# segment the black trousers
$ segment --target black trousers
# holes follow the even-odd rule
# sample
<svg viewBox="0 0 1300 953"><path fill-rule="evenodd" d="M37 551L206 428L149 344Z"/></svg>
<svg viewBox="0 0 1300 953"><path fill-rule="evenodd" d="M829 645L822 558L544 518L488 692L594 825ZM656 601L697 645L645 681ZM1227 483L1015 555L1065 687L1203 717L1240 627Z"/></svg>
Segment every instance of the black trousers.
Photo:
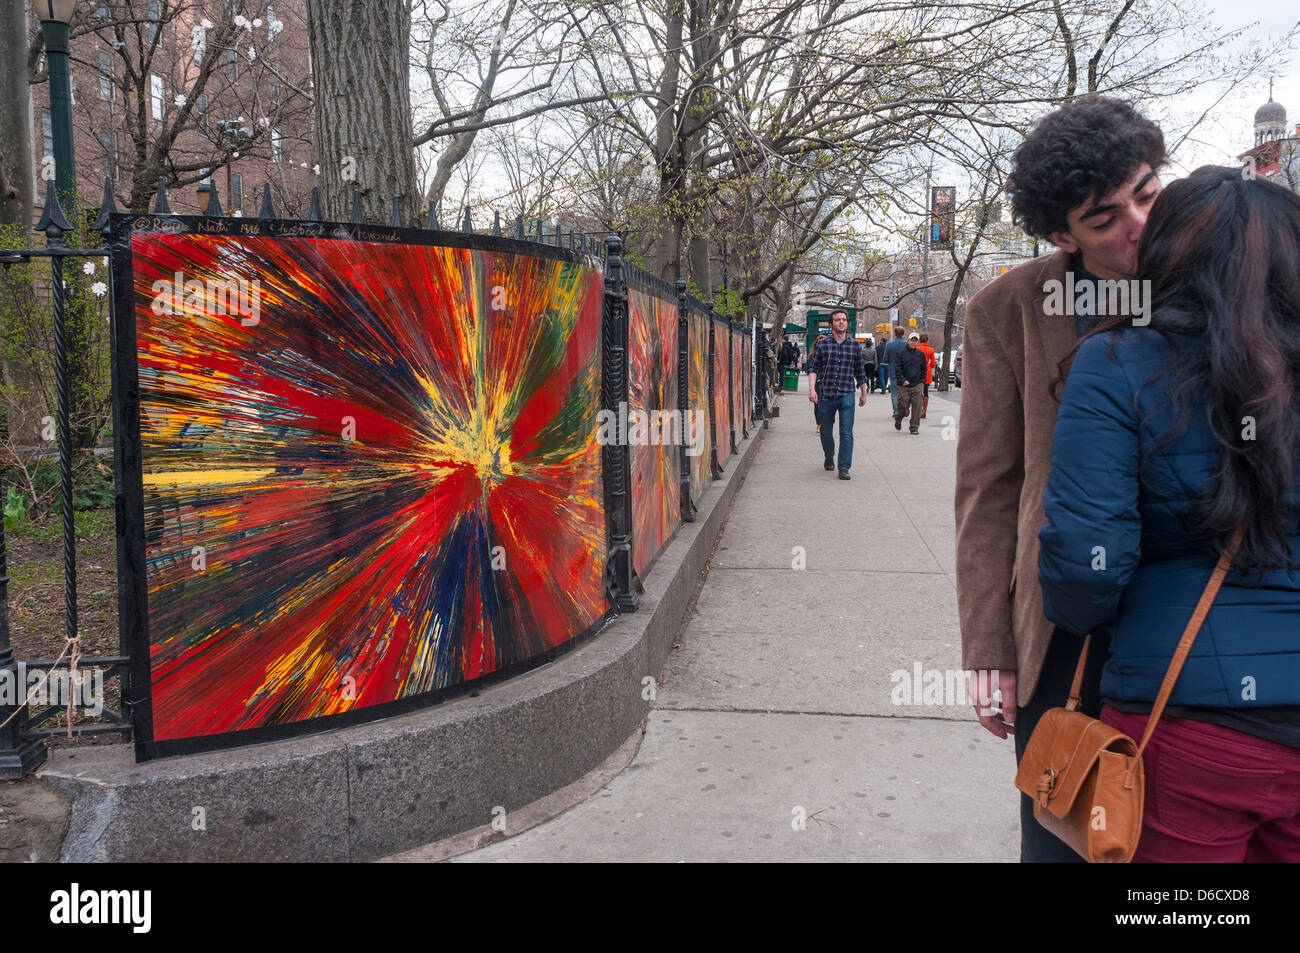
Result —
<svg viewBox="0 0 1300 953"><path fill-rule="evenodd" d="M1051 708L1062 707L1066 703L1084 639L1057 628L1053 633L1040 677L1028 704L1017 711L1015 747L1018 765L1034 729L1044 712ZM1021 793L1021 863L1084 863L1083 858L1040 825L1034 817L1032 798ZM1093 717L1100 714L1100 685L1102 669L1109 655L1109 634L1104 632L1093 635L1081 689L1079 710Z"/></svg>

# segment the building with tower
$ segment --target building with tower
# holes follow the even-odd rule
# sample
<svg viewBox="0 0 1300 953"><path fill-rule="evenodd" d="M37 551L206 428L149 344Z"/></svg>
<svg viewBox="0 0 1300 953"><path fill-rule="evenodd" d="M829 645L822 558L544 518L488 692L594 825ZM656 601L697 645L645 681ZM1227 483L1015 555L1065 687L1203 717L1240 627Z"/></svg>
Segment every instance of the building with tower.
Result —
<svg viewBox="0 0 1300 953"><path fill-rule="evenodd" d="M1269 100L1256 111L1254 118L1254 146L1238 156L1244 168L1253 169L1254 173L1300 193L1300 123L1292 130L1288 128L1287 111L1283 105L1274 101L1272 84L1270 80Z"/></svg>

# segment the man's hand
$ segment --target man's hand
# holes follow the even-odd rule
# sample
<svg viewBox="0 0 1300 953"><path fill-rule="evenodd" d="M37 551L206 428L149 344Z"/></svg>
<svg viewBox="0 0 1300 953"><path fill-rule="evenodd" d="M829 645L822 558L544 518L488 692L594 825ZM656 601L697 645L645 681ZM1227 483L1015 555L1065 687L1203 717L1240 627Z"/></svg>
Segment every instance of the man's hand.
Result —
<svg viewBox="0 0 1300 953"><path fill-rule="evenodd" d="M859 406L865 406L867 398L867 389L866 385L860 385L860 389Z"/></svg>
<svg viewBox="0 0 1300 953"><path fill-rule="evenodd" d="M815 404L818 402L818 396L815 387L810 387L809 392L809 401Z"/></svg>
<svg viewBox="0 0 1300 953"><path fill-rule="evenodd" d="M975 706L978 719L981 725L1000 739L1005 739L1010 734L1015 734L1017 713L1016 700L1016 672L1009 670L983 670L972 673L971 695L975 698ZM1000 704L997 698L990 697L996 689L1000 694ZM998 685L994 686L992 681L996 672Z"/></svg>

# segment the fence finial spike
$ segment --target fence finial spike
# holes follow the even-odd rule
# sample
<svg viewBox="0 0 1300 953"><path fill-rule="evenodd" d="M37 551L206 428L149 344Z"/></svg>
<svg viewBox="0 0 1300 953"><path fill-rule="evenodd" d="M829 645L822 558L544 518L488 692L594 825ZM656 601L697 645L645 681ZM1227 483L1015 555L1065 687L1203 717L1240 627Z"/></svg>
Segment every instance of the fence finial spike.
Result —
<svg viewBox="0 0 1300 953"><path fill-rule="evenodd" d="M276 216L272 202L270 187L269 182L265 182L263 188L261 204L258 218L264 220L274 220Z"/></svg>
<svg viewBox="0 0 1300 953"><path fill-rule="evenodd" d="M536 221L537 228L536 239L538 243L544 243L544 225L542 217L538 217Z"/></svg>
<svg viewBox="0 0 1300 953"><path fill-rule="evenodd" d="M320 199L319 186L312 185L311 194L311 201L307 219L314 222L322 222L322 216L320 204Z"/></svg>
<svg viewBox="0 0 1300 953"><path fill-rule="evenodd" d="M66 219L56 194L53 180L47 180L47 187L44 208L39 222L35 228L39 231L46 231L52 228L67 232L71 230L71 226Z"/></svg>
<svg viewBox="0 0 1300 953"><path fill-rule="evenodd" d="M557 247L560 247L562 243L562 225L559 219L557 218L555 227L554 242Z"/></svg>
<svg viewBox="0 0 1300 953"><path fill-rule="evenodd" d="M439 225L437 217L436 207L433 200L429 200L427 204L427 212L425 228L429 230L435 230L439 229Z"/></svg>
<svg viewBox="0 0 1300 953"><path fill-rule="evenodd" d="M160 176L157 182L157 186L154 209L154 214L172 214L169 204L166 189L165 178Z"/></svg>
<svg viewBox="0 0 1300 953"><path fill-rule="evenodd" d="M401 202L402 196L398 195L393 195L391 201L391 208L390 227L399 228L403 227L401 208Z"/></svg>
<svg viewBox="0 0 1300 953"><path fill-rule="evenodd" d="M500 224L500 215L499 211L494 211L494 219L492 235L495 237L501 237L502 235Z"/></svg>
<svg viewBox="0 0 1300 953"><path fill-rule="evenodd" d="M108 227L108 217L118 212L114 199L111 178L106 175L104 182L104 193L101 201L99 214L92 226L93 229L102 231Z"/></svg>
<svg viewBox="0 0 1300 953"><path fill-rule="evenodd" d="M363 224L360 190L354 187L352 191L352 203L350 221L353 224Z"/></svg>
<svg viewBox="0 0 1300 953"><path fill-rule="evenodd" d="M464 214L462 228L463 232L467 234L472 234L473 230L470 210L467 204L464 207Z"/></svg>

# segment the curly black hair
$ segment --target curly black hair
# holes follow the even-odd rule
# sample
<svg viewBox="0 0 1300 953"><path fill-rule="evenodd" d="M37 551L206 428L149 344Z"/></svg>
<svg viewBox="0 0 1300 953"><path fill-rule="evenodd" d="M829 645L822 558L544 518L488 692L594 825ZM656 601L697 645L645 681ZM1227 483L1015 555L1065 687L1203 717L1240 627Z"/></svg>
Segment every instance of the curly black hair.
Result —
<svg viewBox="0 0 1300 953"><path fill-rule="evenodd" d="M1006 182L1016 224L1030 235L1041 238L1067 230L1067 212L1087 202L1098 199L1125 183L1143 162L1156 170L1168 162L1163 135L1158 126L1125 101L1090 93L1068 103L1037 121L1013 156L1013 169Z"/></svg>

